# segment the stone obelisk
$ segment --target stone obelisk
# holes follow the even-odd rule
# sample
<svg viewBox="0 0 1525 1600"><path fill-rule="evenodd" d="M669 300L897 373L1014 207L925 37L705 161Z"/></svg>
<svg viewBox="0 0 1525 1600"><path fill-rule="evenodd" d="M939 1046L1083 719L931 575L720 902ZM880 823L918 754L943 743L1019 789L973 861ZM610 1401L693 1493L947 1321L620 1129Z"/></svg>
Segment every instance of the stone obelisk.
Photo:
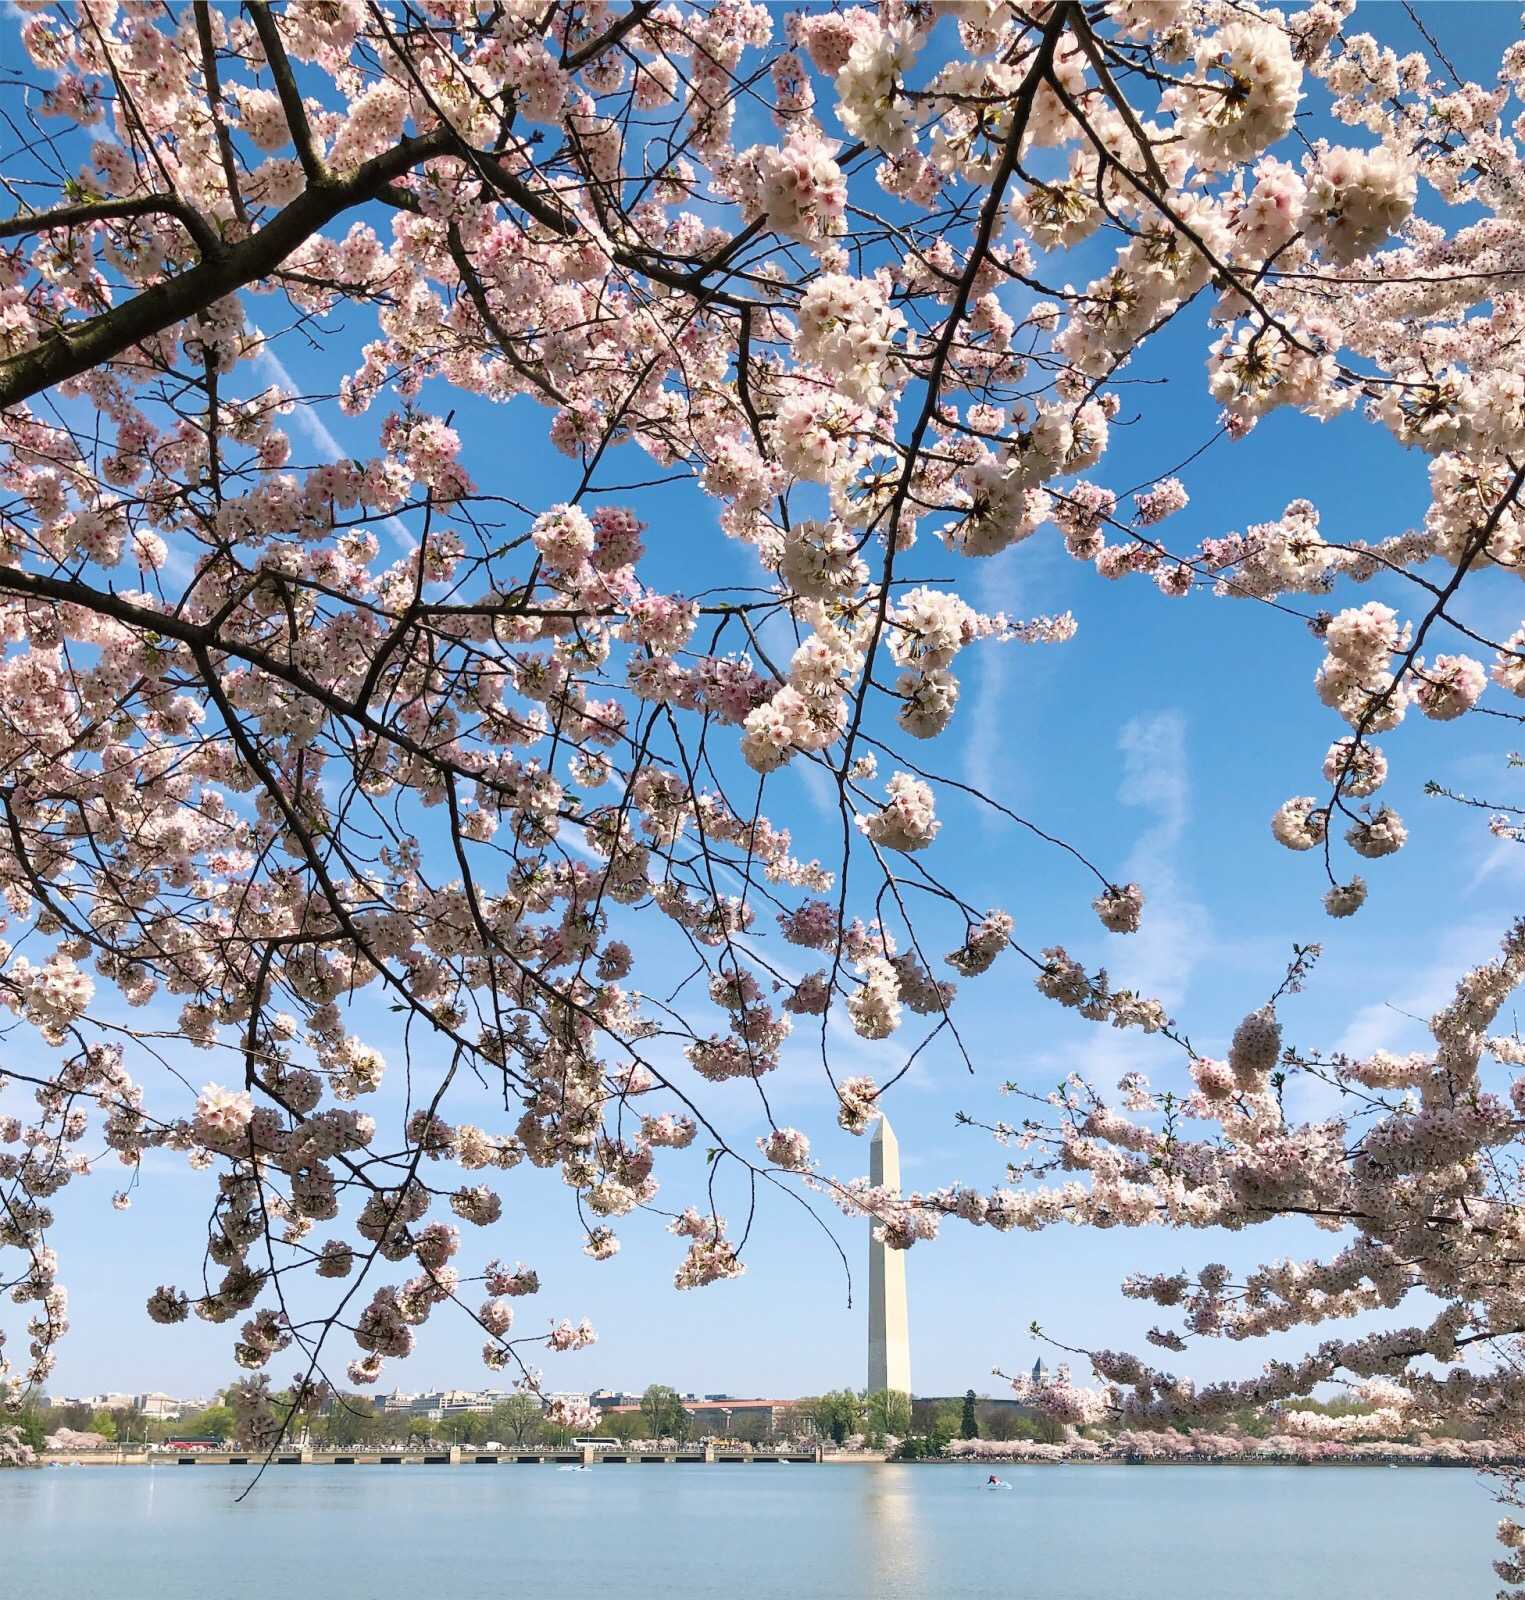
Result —
<svg viewBox="0 0 1525 1600"><path fill-rule="evenodd" d="M889 1249L870 1233L869 1256L868 1391L891 1390L911 1393L905 1251ZM870 1183L898 1192L901 1184L898 1143L887 1119L881 1114L870 1147Z"/></svg>

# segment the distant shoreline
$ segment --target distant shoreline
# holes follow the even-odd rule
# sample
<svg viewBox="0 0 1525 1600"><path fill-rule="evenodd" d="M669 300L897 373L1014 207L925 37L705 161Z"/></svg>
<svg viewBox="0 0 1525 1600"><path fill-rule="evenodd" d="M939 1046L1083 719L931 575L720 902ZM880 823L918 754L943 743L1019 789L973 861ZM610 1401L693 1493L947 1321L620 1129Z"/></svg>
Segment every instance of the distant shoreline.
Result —
<svg viewBox="0 0 1525 1600"><path fill-rule="evenodd" d="M989 1470L1023 1467L1157 1467L1440 1468L1476 1471L1486 1467L1523 1468L1525 1459L1502 1457L1487 1461L1437 1455L1405 1456L1331 1457L1320 1460L1267 1456L1079 1456L1071 1458L1012 1457L937 1457L905 1462L866 1452L839 1452L820 1456L821 1465L872 1467L970 1467ZM108 1452L43 1454L35 1467L177 1467L192 1465L211 1472L231 1467L258 1470L265 1460L254 1451L230 1461L228 1452L185 1453ZM272 1465L446 1466L566 1464L567 1455L548 1455L534 1461L509 1452L481 1456L465 1451L453 1460L436 1453L416 1452L363 1452L335 1459L326 1451L321 1459L302 1459L283 1452ZM654 1453L651 1459L681 1465L718 1464L690 1454ZM719 1464L777 1464L774 1455L738 1456L724 1458ZM592 1465L630 1465L634 1454L612 1453L607 1463L595 1456ZM789 1464L807 1464L796 1455Z"/></svg>
<svg viewBox="0 0 1525 1600"><path fill-rule="evenodd" d="M1246 1468L1293 1467L1313 1469L1340 1468L1447 1468L1477 1471L1485 1467L1525 1467L1525 1459L1505 1458L1483 1461L1438 1457L1409 1458L1403 1457L1333 1458L1315 1461L1290 1457L1150 1457L1104 1456L1052 1460L1039 1458L953 1457L900 1461L881 1459L880 1464L906 1467L970 1466L979 1468L1022 1467L1242 1467ZM847 1464L869 1464L868 1457ZM826 1457L828 1463L836 1458Z"/></svg>

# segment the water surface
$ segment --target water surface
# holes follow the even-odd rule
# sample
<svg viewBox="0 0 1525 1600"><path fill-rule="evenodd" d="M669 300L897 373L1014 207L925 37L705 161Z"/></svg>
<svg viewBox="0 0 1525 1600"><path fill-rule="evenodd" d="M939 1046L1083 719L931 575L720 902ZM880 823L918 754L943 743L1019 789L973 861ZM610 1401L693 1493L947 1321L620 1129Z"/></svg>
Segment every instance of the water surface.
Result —
<svg viewBox="0 0 1525 1600"><path fill-rule="evenodd" d="M1468 1470L1405 1468L999 1466L1010 1492L983 1490L988 1466L610 1465L579 1473L509 1465L272 1468L244 1503L234 1501L250 1473L234 1467L87 1468L0 1472L0 1600L443 1600L602 1596L615 1600L1157 1600L1490 1600L1497 1505Z"/></svg>

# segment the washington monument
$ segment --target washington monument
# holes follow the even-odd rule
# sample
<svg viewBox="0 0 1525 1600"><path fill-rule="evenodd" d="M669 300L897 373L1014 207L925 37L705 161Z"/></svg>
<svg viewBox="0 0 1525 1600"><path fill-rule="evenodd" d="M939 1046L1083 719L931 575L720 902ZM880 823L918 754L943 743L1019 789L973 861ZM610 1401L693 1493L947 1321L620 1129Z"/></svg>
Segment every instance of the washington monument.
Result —
<svg viewBox="0 0 1525 1600"><path fill-rule="evenodd" d="M888 1248L873 1236L871 1223L869 1254L869 1295L868 1392L884 1390L911 1392L905 1252ZM898 1143L886 1117L881 1115L872 1140L870 1152L870 1182L898 1193L901 1181Z"/></svg>

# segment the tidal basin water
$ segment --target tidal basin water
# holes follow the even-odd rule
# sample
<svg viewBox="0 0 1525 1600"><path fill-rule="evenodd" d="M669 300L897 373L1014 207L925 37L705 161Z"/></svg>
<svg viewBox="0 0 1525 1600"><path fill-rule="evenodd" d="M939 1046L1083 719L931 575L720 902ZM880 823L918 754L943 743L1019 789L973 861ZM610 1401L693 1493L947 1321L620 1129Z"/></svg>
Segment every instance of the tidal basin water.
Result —
<svg viewBox="0 0 1525 1600"><path fill-rule="evenodd" d="M425 1600L607 1596L612 1600L1145 1600L1487 1600L1498 1588L1490 1569L1498 1510L1485 1485L1464 1469L1139 1466L997 1467L1011 1491L984 1490L988 1467L629 1465L563 1473L550 1466L272 1467L248 1499L234 1503L250 1474L236 1467L87 1468L0 1472L0 1597L13 1600Z"/></svg>

